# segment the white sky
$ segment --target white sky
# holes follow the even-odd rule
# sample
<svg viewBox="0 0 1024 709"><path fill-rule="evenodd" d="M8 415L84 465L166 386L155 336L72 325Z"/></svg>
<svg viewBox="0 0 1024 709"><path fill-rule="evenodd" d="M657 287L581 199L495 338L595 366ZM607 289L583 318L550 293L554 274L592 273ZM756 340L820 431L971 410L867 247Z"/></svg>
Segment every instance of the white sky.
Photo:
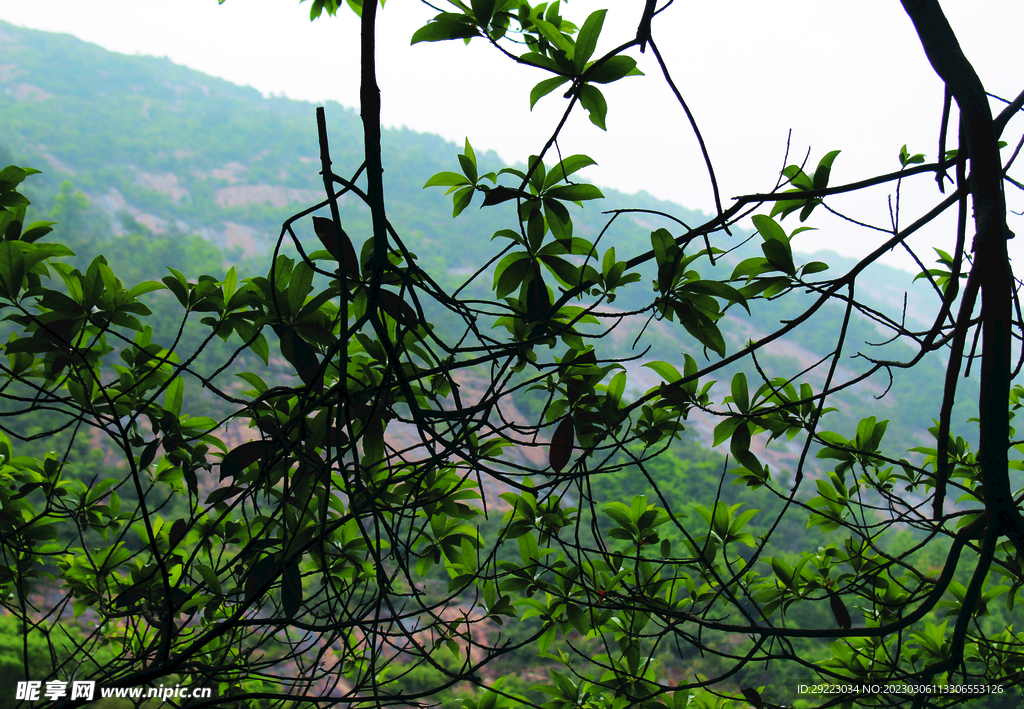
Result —
<svg viewBox="0 0 1024 709"><path fill-rule="evenodd" d="M655 21L655 37L700 125L713 160L724 197L770 190L782 165L788 130L793 129L790 162L801 160L810 146L812 165L828 150L843 150L833 167L833 185L896 169L901 145L935 158L942 89L898 0L833 1L828 0L678 0ZM175 0L0 0L0 19L30 28L69 33L114 51L155 55L265 92L311 101L332 99L349 106L357 105L358 25L349 10L309 23L308 5L289 0ZM435 133L459 142L467 135L478 149L494 149L508 162L522 161L542 146L565 106L559 91L547 96L529 113L529 88L546 76L542 70L513 66L479 41L409 45L409 36L434 13L416 0L390 0L380 15L380 76L386 124ZM599 184L630 192L643 190L694 209L712 210L711 190L695 140L663 82L649 50L639 63L648 76L629 78L607 89L609 133L594 128L581 110L559 142L563 155L584 151L599 162L583 174ZM988 91L1012 99L1024 86L1024 46L1017 35L1024 22L1024 3L989 0L948 0L942 4ZM864 254L883 239L822 214L820 208L810 223L821 228L799 238L802 251L830 248L850 256ZM563 4L563 15L581 24L591 10L610 5L599 53L632 36L641 0L574 0ZM831 205L870 223L888 226L888 187ZM921 176L919 188L904 186L901 223L906 225L940 198L931 177ZM948 220L913 241L927 259L932 245L951 248L952 223ZM1018 117L1004 135L1014 145L1024 125ZM1009 205L1020 212L1024 199L1012 190ZM909 267L909 258L895 254L889 263ZM784 222L789 230L797 226L794 215Z"/></svg>

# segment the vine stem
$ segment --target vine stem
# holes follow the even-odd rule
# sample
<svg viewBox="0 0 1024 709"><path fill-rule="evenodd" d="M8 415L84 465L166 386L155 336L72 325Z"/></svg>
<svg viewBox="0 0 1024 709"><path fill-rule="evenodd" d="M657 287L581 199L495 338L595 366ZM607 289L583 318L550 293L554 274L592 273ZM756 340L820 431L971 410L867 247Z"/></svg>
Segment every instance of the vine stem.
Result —
<svg viewBox="0 0 1024 709"><path fill-rule="evenodd" d="M376 298L383 269L387 261L387 250L388 246L381 150L381 99L376 77L375 46L375 23L377 8L376 0L363 3L361 17L361 67L360 112L364 133L364 147L367 172L367 191L372 217L374 251L373 264L374 281L373 298Z"/></svg>
<svg viewBox="0 0 1024 709"><path fill-rule="evenodd" d="M999 532L1009 536L1020 552L1024 554L1024 523L1012 497L1008 469L1010 366L1012 302L1012 279L1006 243L1009 236L996 127L982 82L961 49L954 33L936 0L901 0L904 8L913 23L930 63L956 101L961 113L963 130L971 163L969 182L974 206L976 232L973 247L975 253L974 274L981 290L982 349L981 390L979 397L979 456L986 507ZM937 496L936 505L941 504L941 497ZM960 317L971 317L969 311Z"/></svg>

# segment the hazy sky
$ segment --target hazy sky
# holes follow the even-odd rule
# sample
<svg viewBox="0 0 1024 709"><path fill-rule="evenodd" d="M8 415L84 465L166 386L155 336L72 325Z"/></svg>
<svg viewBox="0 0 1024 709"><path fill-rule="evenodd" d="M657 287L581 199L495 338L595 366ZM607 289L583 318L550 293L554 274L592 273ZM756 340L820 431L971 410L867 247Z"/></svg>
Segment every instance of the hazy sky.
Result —
<svg viewBox="0 0 1024 709"><path fill-rule="evenodd" d="M788 130L792 129L790 161L800 161L810 147L812 162L834 148L843 151L833 167L833 183L851 181L897 168L901 145L935 158L942 88L897 0L832 1L828 0L718 0L714 2L677 0L655 23L655 37L705 136L725 197L770 190L783 163ZM265 92L311 101L332 99L351 106L357 105L357 20L348 10L310 24L308 6L289 0L135 0L0 0L0 19L31 28L70 33L114 51L155 55ZM390 0L380 16L380 78L385 122L460 141L467 135L478 149L495 149L506 162L522 161L540 148L565 108L559 91L550 95L529 112L529 88L546 76L541 70L514 66L480 42L408 45L411 34L434 13L415 0ZM586 152L600 163L583 174L597 183L632 193L641 189L692 208L712 209L711 191L695 140L648 52L639 63L648 76L628 78L608 89L608 134L593 127L581 111L559 141L563 154ZM1012 99L1024 86L1024 51L1017 35L1024 22L1024 3L987 0L958 0L942 4L988 91ZM862 254L883 239L822 215L800 245L805 250L828 247L849 255ZM609 9L599 53L630 37L642 4L639 0L604 0ZM833 205L871 223L887 227L889 187ZM903 189L901 224L907 224L940 197L928 176ZM949 222L917 237L914 243L929 255L928 245L949 246ZM563 15L579 23L602 3L595 0L563 2ZM1005 134L1015 144L1024 123L1019 117ZM1020 211L1024 200L1011 192L1010 205Z"/></svg>

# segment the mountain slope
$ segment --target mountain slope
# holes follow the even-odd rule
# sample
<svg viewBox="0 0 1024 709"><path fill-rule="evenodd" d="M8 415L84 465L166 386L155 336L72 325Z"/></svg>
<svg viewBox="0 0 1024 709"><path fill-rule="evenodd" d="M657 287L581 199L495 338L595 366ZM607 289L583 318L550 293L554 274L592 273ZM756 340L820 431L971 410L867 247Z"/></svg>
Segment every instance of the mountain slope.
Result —
<svg viewBox="0 0 1024 709"><path fill-rule="evenodd" d="M314 104L280 98L264 98L254 89L234 85L158 58L114 54L70 36L33 31L0 22L0 119L5 127L0 141L18 156L51 168L50 181L66 177L109 214L125 211L156 232L171 228L198 231L223 247L241 246L249 252L266 251L278 234L282 219L321 198ZM415 251L427 246L452 270L478 265L491 253L490 234L509 225L496 219L495 210L470 211L453 223L450 203L436 190L422 190L425 180L440 170L457 169L456 147L437 137L390 129L382 139L391 219ZM334 170L340 175L353 174L360 167L362 130L356 111L331 103L326 106ZM624 219L624 238L647 244L647 229ZM666 208L670 205L642 196L628 198L631 207ZM482 172L503 167L493 153L480 155ZM604 219L583 217L581 230L595 232ZM609 192L608 206L623 206L624 196ZM698 223L702 216L682 209L681 218ZM348 205L347 219L361 220L355 205Z"/></svg>
<svg viewBox="0 0 1024 709"><path fill-rule="evenodd" d="M186 234L197 233L224 250L230 260L246 259L247 271L261 270L286 218L321 199L314 104L270 97L158 58L115 54L70 36L27 30L0 22L0 164L15 161L45 169L28 191L40 213L57 210L57 236L85 255L111 232L165 235L145 277L157 277L188 253L203 253L186 264L218 274L222 266L199 246L184 250ZM462 149L437 137L389 129L382 138L389 217L422 266L443 282L453 283L485 264L497 252L491 234L516 223L513 204L481 211L474 206L452 221L450 200L438 189L421 189L434 172L457 169L456 153ZM892 436L907 446L928 440L920 412L938 411L942 372L936 361L899 373L893 390L882 402L874 399L889 383L880 375L857 394L841 397L842 409L827 425L847 430L857 419L870 415L893 419ZM838 305L825 309L761 362L791 374L828 353L838 331L842 309ZM606 189L606 200L575 213L577 233L595 239L609 219L599 211L623 207L668 211L691 225L705 220L704 215L642 195L627 196ZM361 158L362 127L354 110L333 103L326 105L334 171L345 176L357 172ZM629 214L617 219L598 247L615 246L620 256L647 250L651 229L672 224L651 214ZM798 311L776 301L756 308L754 318L730 317L727 335L731 348L765 334ZM678 327L665 323L650 327L640 348L651 346L644 359L679 360L681 351L700 356L702 350ZM891 310L901 291L911 287L909 274L880 266L860 292L877 292L874 302ZM369 213L352 199L342 200L343 219L357 246L370 235ZM863 342L881 339L872 323L857 321L847 351L867 350ZM760 253L755 242L724 258L715 273L723 276L740 259ZM614 304L625 309L643 307L651 291L642 287ZM90 206L74 216L72 191L60 187L66 179L84 193ZM615 347L624 356L641 324L626 326ZM493 153L479 155L482 173L503 167ZM299 239L316 241L308 221L297 225ZM842 259L827 257L837 275ZM851 369L864 363L846 361Z"/></svg>

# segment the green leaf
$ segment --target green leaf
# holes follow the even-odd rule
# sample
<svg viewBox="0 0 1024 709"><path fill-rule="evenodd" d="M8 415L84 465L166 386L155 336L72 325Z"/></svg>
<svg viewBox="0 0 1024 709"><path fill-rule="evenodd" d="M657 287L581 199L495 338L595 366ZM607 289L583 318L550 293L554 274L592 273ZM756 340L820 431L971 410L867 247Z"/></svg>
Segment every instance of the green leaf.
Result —
<svg viewBox="0 0 1024 709"><path fill-rule="evenodd" d="M434 175L424 184L424 188L435 186L456 186L469 184L469 182L463 174L452 172L441 172Z"/></svg>
<svg viewBox="0 0 1024 709"><path fill-rule="evenodd" d="M196 562L195 567L206 584L209 589L214 593L218 595L223 595L223 588L217 575L212 568L204 564Z"/></svg>
<svg viewBox="0 0 1024 709"><path fill-rule="evenodd" d="M531 248L535 250L539 250L545 234L548 229L543 216L539 209L535 209L530 212L527 222L527 239Z"/></svg>
<svg viewBox="0 0 1024 709"><path fill-rule="evenodd" d="M829 182L831 167L836 157L840 154L841 150L835 150L826 154L819 163L815 171L813 178L813 189L822 189L827 187Z"/></svg>
<svg viewBox="0 0 1024 709"><path fill-rule="evenodd" d="M109 266L105 263L99 263L98 269L104 292L109 296L114 296L120 293L123 289L119 280L114 275Z"/></svg>
<svg viewBox="0 0 1024 709"><path fill-rule="evenodd" d="M658 284L660 289L664 292L668 291L674 278L676 269L674 269L678 248L671 234L667 229L660 228L651 233L651 243L659 269Z"/></svg>
<svg viewBox="0 0 1024 709"><path fill-rule="evenodd" d="M182 307L188 307L188 295L187 282L180 273L171 268L167 268L174 274L163 277L162 281L167 288L172 292ZM92 286L94 282L90 280L87 273L86 279L82 283L82 303L85 307L90 308L95 304L95 299L96 295Z"/></svg>
<svg viewBox="0 0 1024 709"><path fill-rule="evenodd" d="M582 72L587 63L593 55L600 35L607 10L602 8L590 14L580 29L577 35L573 58L577 71Z"/></svg>
<svg viewBox="0 0 1024 709"><path fill-rule="evenodd" d="M539 652L544 653L554 640L557 626L553 623L550 623L543 631L537 641L537 645Z"/></svg>
<svg viewBox="0 0 1024 709"><path fill-rule="evenodd" d="M291 274L287 290L287 297L289 308L291 313L298 313L302 306L308 293L312 291L312 280L314 275L313 271L305 261L299 261L295 266Z"/></svg>
<svg viewBox="0 0 1024 709"><path fill-rule="evenodd" d="M750 311L744 296L740 291L725 283L711 280L701 280L687 282L679 291L683 293L689 292L710 295L726 300L733 303L739 303L749 314Z"/></svg>
<svg viewBox="0 0 1024 709"><path fill-rule="evenodd" d="M919 164L925 162L925 154L920 154L910 155L906 144L900 149L899 160L902 167L906 167L911 164ZM955 150L951 152L955 155ZM947 153L947 160L949 156L949 153Z"/></svg>
<svg viewBox="0 0 1024 709"><path fill-rule="evenodd" d="M672 383L682 378L680 372L670 363L662 361L647 362L643 366L654 370L665 382ZM715 445L719 444L716 441Z"/></svg>
<svg viewBox="0 0 1024 709"><path fill-rule="evenodd" d="M590 85L582 85L579 94L580 103L588 112L591 122L603 130L607 130L606 125L607 103L601 91L595 87Z"/></svg>
<svg viewBox="0 0 1024 709"><path fill-rule="evenodd" d="M474 160L469 155L457 155L458 159L469 183L475 184L478 179L477 168Z"/></svg>
<svg viewBox="0 0 1024 709"><path fill-rule="evenodd" d="M269 365L269 345L264 335L261 332L249 346L250 351L257 355L263 361L265 365Z"/></svg>
<svg viewBox="0 0 1024 709"><path fill-rule="evenodd" d="M136 298L140 295L159 290L166 289L166 284L156 281L146 281L135 285L128 293L129 298Z"/></svg>
<svg viewBox="0 0 1024 709"><path fill-rule="evenodd" d="M30 168L24 168L11 165L3 168L0 172L0 192L5 192L14 190L26 177L32 174L38 174L40 171Z"/></svg>
<svg viewBox="0 0 1024 709"><path fill-rule="evenodd" d="M633 58L626 56L614 56L599 64L596 64L583 75L586 81L598 83L610 83L618 80L628 75L643 75L637 68L636 62Z"/></svg>
<svg viewBox="0 0 1024 709"><path fill-rule="evenodd" d="M730 450L734 456L738 457L743 453L749 452L751 440L750 431L748 425L741 419L735 419L737 423L734 428L730 443ZM721 425L714 431L717 438Z"/></svg>
<svg viewBox="0 0 1024 709"><path fill-rule="evenodd" d="M782 227L770 217L762 215L756 215L751 218L755 227L765 240L771 240L788 241L786 234Z"/></svg>
<svg viewBox="0 0 1024 709"><path fill-rule="evenodd" d="M480 24L485 27L489 24L493 14L496 0L472 0L471 5L473 11L473 15Z"/></svg>
<svg viewBox="0 0 1024 709"><path fill-rule="evenodd" d="M728 531L730 511L727 505L722 500L715 503L713 511L702 505L694 508L708 524L710 528L719 538L724 540Z"/></svg>
<svg viewBox="0 0 1024 709"><path fill-rule="evenodd" d="M543 185L540 192L544 192L554 185L578 171L588 166L598 164L587 155L576 154L564 159L550 170L545 178Z"/></svg>
<svg viewBox="0 0 1024 709"><path fill-rule="evenodd" d="M527 52L519 57L520 61L525 64L549 70L558 73L562 73L557 63L552 59L545 55L538 52Z"/></svg>
<svg viewBox="0 0 1024 709"><path fill-rule="evenodd" d="M625 372L621 371L614 375L608 386L608 394L613 400L618 401L620 400L625 390L627 380Z"/></svg>
<svg viewBox="0 0 1024 709"><path fill-rule="evenodd" d="M744 414L748 413L750 403L749 398L748 387L745 373L739 372L732 378L731 390L732 398L739 411Z"/></svg>
<svg viewBox="0 0 1024 709"><path fill-rule="evenodd" d="M696 323L690 318L682 320L683 327L700 342L704 346L710 349L723 358L726 353L726 344L719 328L711 322Z"/></svg>
<svg viewBox="0 0 1024 709"><path fill-rule="evenodd" d="M525 245L525 242L519 232L514 231L510 229L501 229L494 233L491 238L493 240L498 237L507 238L519 245Z"/></svg>
<svg viewBox="0 0 1024 709"><path fill-rule="evenodd" d="M544 193L544 197L573 201L580 201L596 199L602 199L604 196L600 189L595 186L590 184L581 183L554 187Z"/></svg>
<svg viewBox="0 0 1024 709"><path fill-rule="evenodd" d="M469 206L475 189L471 186L468 186L458 191L453 198L453 218L456 217Z"/></svg>
<svg viewBox="0 0 1024 709"><path fill-rule="evenodd" d="M604 514L614 520L617 524L628 532L636 533L638 531L630 509L620 502L614 502L602 509Z"/></svg>
<svg viewBox="0 0 1024 709"><path fill-rule="evenodd" d="M776 202L770 213L771 218L781 214L781 218L785 218L789 214L805 205L806 200L781 200ZM787 190L787 192L795 192L799 190Z"/></svg>
<svg viewBox="0 0 1024 709"><path fill-rule="evenodd" d="M361 464L365 467L372 468L384 461L386 451L385 447L384 430L382 417L378 414L371 417L363 430L362 443L364 454Z"/></svg>
<svg viewBox="0 0 1024 709"><path fill-rule="evenodd" d="M165 392L164 408L177 416L180 416L183 398L184 382L181 376L176 376L169 384Z"/></svg>
<svg viewBox="0 0 1024 709"><path fill-rule="evenodd" d="M807 221L806 220L820 202L821 204L821 200L816 198L807 201L804 205L799 216L801 222Z"/></svg>
<svg viewBox="0 0 1024 709"><path fill-rule="evenodd" d="M39 221L31 224L24 230L20 236L20 240L27 243L33 243L39 239L53 231L52 227L56 224L55 222L43 221Z"/></svg>
<svg viewBox="0 0 1024 709"><path fill-rule="evenodd" d="M0 208L5 208L9 209L15 207L26 206L30 204L30 200L29 200L18 192L8 192L6 193L0 193Z"/></svg>
<svg viewBox="0 0 1024 709"><path fill-rule="evenodd" d="M762 250L769 263L777 269L785 273L790 276L795 276L796 272L790 245L786 240L767 240L761 246Z"/></svg>
<svg viewBox="0 0 1024 709"><path fill-rule="evenodd" d="M558 76L543 80L533 87L530 94L530 108L532 109L540 98L550 93L560 86L571 80L570 77L561 76Z"/></svg>
<svg viewBox="0 0 1024 709"><path fill-rule="evenodd" d="M78 303L61 292L51 290L45 292L39 302L42 306L54 311L71 314L81 313L82 309Z"/></svg>
<svg viewBox="0 0 1024 709"><path fill-rule="evenodd" d="M532 154L527 162L530 167L530 183L539 193L545 181L546 169L542 159Z"/></svg>
<svg viewBox="0 0 1024 709"><path fill-rule="evenodd" d="M791 588L794 580L794 569L784 560L780 558L772 558L768 560L773 570L778 578L786 587Z"/></svg>
<svg viewBox="0 0 1024 709"><path fill-rule="evenodd" d="M442 13L434 18L431 22L418 29L412 36L411 44L422 42L434 42L455 39L463 39L479 35L478 31L472 24L468 22L464 15L456 13Z"/></svg>
<svg viewBox="0 0 1024 709"><path fill-rule="evenodd" d="M316 352L313 347L302 338L292 327L282 326L274 326L274 330L278 335L280 342L280 349L284 357L295 369L300 378L306 386L314 386L323 381L320 376L320 363Z"/></svg>
<svg viewBox="0 0 1024 709"><path fill-rule="evenodd" d="M557 239L570 239L572 236L572 220L566 208L558 201L551 199L544 199L545 212L544 216L553 235Z"/></svg>
<svg viewBox="0 0 1024 709"><path fill-rule="evenodd" d="M565 286L571 288L579 285L579 269L569 262L562 258L554 256L541 256L540 260L556 277Z"/></svg>
<svg viewBox="0 0 1024 709"><path fill-rule="evenodd" d="M573 53L573 44L563 35L559 29L549 22L538 18L534 18L533 23L539 33L553 45L564 52L568 56Z"/></svg>
<svg viewBox="0 0 1024 709"><path fill-rule="evenodd" d="M610 274L612 269L617 262L616 259L614 246L606 251L602 261L602 274L606 277Z"/></svg>
<svg viewBox="0 0 1024 709"><path fill-rule="evenodd" d="M254 373L248 372L242 372L235 375L244 380L253 387L258 394L263 394L270 388L263 379Z"/></svg>
<svg viewBox="0 0 1024 709"><path fill-rule="evenodd" d="M795 165L789 165L783 171L783 176L789 179L792 184L800 191L809 191L814 188L811 178L807 176L799 166Z"/></svg>
<svg viewBox="0 0 1024 709"><path fill-rule="evenodd" d="M25 273L25 260L21 248L14 242L2 241L0 245L0 284L3 288L6 296L13 300L17 299L23 284Z"/></svg>

